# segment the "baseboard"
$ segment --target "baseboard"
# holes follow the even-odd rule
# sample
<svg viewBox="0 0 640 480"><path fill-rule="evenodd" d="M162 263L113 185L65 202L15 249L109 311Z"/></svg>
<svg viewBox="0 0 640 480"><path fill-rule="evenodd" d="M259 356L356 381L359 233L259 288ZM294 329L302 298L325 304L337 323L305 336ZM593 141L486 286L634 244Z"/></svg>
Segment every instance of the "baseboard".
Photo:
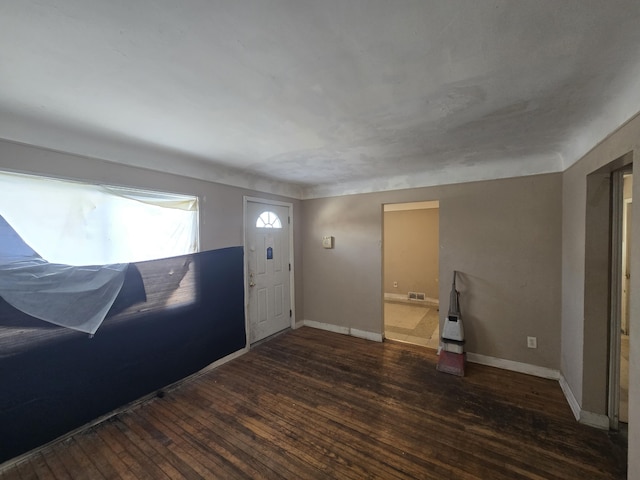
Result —
<svg viewBox="0 0 640 480"><path fill-rule="evenodd" d="M560 376L560 371L539 366L488 356L469 352L466 354L468 362L476 363L535 376L555 380L559 380Z"/></svg>
<svg viewBox="0 0 640 480"><path fill-rule="evenodd" d="M610 429L610 420L607 415L599 414L583 410L582 410L565 377L561 374L559 380L560 386L571 409L574 416L578 422L589 426L601 429L608 430Z"/></svg>
<svg viewBox="0 0 640 480"><path fill-rule="evenodd" d="M378 342L382 342L383 338L381 333L377 333L346 327L344 327L326 323L309 320L303 320L304 325L309 327L341 334Z"/></svg>
<svg viewBox="0 0 640 480"><path fill-rule="evenodd" d="M293 328L294 330L303 327L305 325L304 320L299 320L301 321L296 321Z"/></svg>
<svg viewBox="0 0 640 480"><path fill-rule="evenodd" d="M439 304L439 299L427 297L423 300L413 299L408 298L407 294L384 293L384 300L389 301L406 303L415 304L426 304L438 306Z"/></svg>
<svg viewBox="0 0 640 480"><path fill-rule="evenodd" d="M404 301L408 300L408 298L406 294L385 293L384 294L384 300L387 301Z"/></svg>
<svg viewBox="0 0 640 480"><path fill-rule="evenodd" d="M34 449L9 460L0 465L0 474L5 470L30 457L77 434L81 433L102 423L119 414L129 410L150 400L160 395L160 392L172 391L187 382L199 377L212 370L226 363L243 355L250 350L247 346L212 363L200 370L188 376L149 394L135 400L129 403L103 415L49 442Z"/></svg>
<svg viewBox="0 0 640 480"><path fill-rule="evenodd" d="M566 379L564 375L560 374L559 382L560 386L569 405L573 413L576 420L579 421L580 419L581 408Z"/></svg>
<svg viewBox="0 0 640 480"><path fill-rule="evenodd" d="M586 411L581 409L580 414L579 422L586 425L600 429L606 430L610 430L610 421L608 416Z"/></svg>
<svg viewBox="0 0 640 480"><path fill-rule="evenodd" d="M335 333L341 333L339 334L349 335L349 328L326 323L309 320L303 320L304 326L306 326Z"/></svg>
<svg viewBox="0 0 640 480"><path fill-rule="evenodd" d="M382 342L383 338L381 333L377 333L356 329L350 328L350 335L355 337L373 341L378 342Z"/></svg>

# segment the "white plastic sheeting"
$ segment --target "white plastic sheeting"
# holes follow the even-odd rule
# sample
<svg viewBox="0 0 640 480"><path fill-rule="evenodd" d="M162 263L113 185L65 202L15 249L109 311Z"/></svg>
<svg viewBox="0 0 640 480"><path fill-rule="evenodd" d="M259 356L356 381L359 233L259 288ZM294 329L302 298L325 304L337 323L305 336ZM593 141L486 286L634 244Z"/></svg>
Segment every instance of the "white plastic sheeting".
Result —
<svg viewBox="0 0 640 480"><path fill-rule="evenodd" d="M194 197L80 183L26 175L0 172L0 296L11 305L29 315L54 324L91 334L97 331L122 287L128 263L192 253L198 251L198 198Z"/></svg>
<svg viewBox="0 0 640 480"><path fill-rule="evenodd" d="M47 261L70 265L96 265L135 262L182 255L198 251L198 197L80 183L28 175L0 172L0 213L23 239Z"/></svg>
<svg viewBox="0 0 640 480"><path fill-rule="evenodd" d="M90 334L94 334L100 326L123 285L127 264L122 264L99 266L73 266L49 263L39 257L27 260L20 260L0 265L0 296L15 308L44 321Z"/></svg>
<svg viewBox="0 0 640 480"><path fill-rule="evenodd" d="M50 323L91 334L95 333L104 319L123 285L127 264L121 264L101 266L72 266L47 262L22 239L4 218L0 215L0 296L8 303L22 312Z"/></svg>

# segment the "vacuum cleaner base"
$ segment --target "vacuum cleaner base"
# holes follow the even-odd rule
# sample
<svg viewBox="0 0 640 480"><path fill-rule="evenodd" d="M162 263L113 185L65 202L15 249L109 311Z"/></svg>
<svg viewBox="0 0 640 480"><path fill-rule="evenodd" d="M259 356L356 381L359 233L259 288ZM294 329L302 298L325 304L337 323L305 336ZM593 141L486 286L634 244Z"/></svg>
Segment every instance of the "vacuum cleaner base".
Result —
<svg viewBox="0 0 640 480"><path fill-rule="evenodd" d="M438 371L459 376L464 376L466 356L464 353L455 353L444 350L440 352L438 363L436 367Z"/></svg>

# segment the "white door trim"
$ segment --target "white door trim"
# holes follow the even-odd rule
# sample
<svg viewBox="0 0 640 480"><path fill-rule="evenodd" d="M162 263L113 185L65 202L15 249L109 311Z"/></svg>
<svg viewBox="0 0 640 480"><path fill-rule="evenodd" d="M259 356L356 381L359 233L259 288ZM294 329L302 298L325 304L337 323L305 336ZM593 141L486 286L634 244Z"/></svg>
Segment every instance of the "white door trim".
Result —
<svg viewBox="0 0 640 480"><path fill-rule="evenodd" d="M247 229L247 206L248 202L287 207L288 211L289 231L289 261L291 268L289 277L290 283L290 296L289 303L292 314L290 324L291 328L295 328L296 321L295 300L295 289L294 274L295 270L294 261L294 251L293 232L294 220L293 203L266 199L257 197L243 196L243 257L244 299L246 342L246 348L250 347L249 299L248 284L248 258L246 253L248 248Z"/></svg>
<svg viewBox="0 0 640 480"><path fill-rule="evenodd" d="M620 372L622 309L622 273L625 268L622 261L624 257L623 247L623 227L624 221L623 216L625 200L623 195L625 174L632 172L632 167L628 165L623 168L612 172L611 201L611 229L610 236L611 240L610 277L610 315L609 338L608 385L607 413L610 428L617 431L619 427L620 401Z"/></svg>

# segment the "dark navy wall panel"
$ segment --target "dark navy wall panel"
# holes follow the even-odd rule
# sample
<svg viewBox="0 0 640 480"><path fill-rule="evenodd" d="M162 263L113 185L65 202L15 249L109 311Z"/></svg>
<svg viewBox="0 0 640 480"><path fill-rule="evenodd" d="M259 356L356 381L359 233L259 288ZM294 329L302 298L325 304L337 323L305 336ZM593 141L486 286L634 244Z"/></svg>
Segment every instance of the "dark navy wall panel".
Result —
<svg viewBox="0 0 640 480"><path fill-rule="evenodd" d="M105 414L187 376L223 357L244 348L246 339L245 331L242 247L233 247L190 255L190 267L195 275L196 297L186 305L162 308L118 321L107 318L94 337L48 325L15 311L8 314L11 308L5 302L0 311L0 328L18 328L22 325L36 324L44 331L51 329L60 335L49 335L21 345L5 345L4 352L0 349L0 463L48 442Z"/></svg>

